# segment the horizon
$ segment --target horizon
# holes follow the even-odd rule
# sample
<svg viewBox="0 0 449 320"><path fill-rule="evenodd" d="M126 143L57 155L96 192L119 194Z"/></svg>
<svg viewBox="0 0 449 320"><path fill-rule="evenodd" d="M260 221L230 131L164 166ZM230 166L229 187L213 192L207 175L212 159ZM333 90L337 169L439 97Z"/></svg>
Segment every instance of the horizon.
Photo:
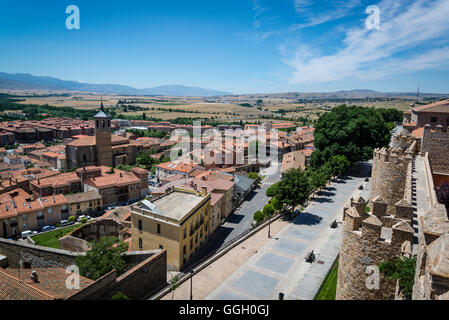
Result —
<svg viewBox="0 0 449 320"><path fill-rule="evenodd" d="M392 92L409 93L416 92L418 85L421 93L449 94L449 86L445 80L449 65L449 20L449 5L448 1L409 0L399 3L385 0L372 3L362 0L355 0L322 4L306 0L291 0L280 3L264 0L197 2L187 4L179 1L160 3L152 1L135 1L130 5L98 1L91 3L84 0L60 3L46 2L37 4L27 0L19 4L9 1L0 3L0 34L5 50L0 51L0 70L7 73L22 73L92 84L116 84L139 89L177 85L210 89L228 92L234 95L298 92L307 93L322 93L357 90L372 90L384 93ZM80 11L80 30L66 29L66 7L72 4L77 5ZM379 29L369 29L365 26L368 16L366 10L369 5L378 5L380 18Z"/></svg>

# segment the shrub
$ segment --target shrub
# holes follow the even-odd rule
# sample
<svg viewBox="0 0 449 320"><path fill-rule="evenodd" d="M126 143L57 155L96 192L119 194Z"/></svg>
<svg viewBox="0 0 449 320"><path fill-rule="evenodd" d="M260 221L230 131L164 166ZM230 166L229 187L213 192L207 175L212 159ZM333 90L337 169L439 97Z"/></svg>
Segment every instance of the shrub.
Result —
<svg viewBox="0 0 449 320"><path fill-rule="evenodd" d="M70 216L68 219L68 221L73 222L77 221L76 220L75 216Z"/></svg>
<svg viewBox="0 0 449 320"><path fill-rule="evenodd" d="M119 291L113 296L112 296L111 300L130 300L128 296L124 294L120 291Z"/></svg>
<svg viewBox="0 0 449 320"><path fill-rule="evenodd" d="M80 223L84 223L83 224L87 222L87 220L84 216L80 221L82 222Z"/></svg>
<svg viewBox="0 0 449 320"><path fill-rule="evenodd" d="M264 215L261 211L256 211L254 214L254 220L257 222L259 222L263 221L265 216Z"/></svg>
<svg viewBox="0 0 449 320"><path fill-rule="evenodd" d="M253 179L254 179L254 180L258 178L259 176L257 172L251 172L248 174L248 178Z"/></svg>
<svg viewBox="0 0 449 320"><path fill-rule="evenodd" d="M398 280L399 288L407 299L411 299L413 288L415 274L416 264L416 255L411 258L407 258L403 257L399 259L395 259L391 261L384 261L379 264L379 271L385 275L390 279L394 279Z"/></svg>

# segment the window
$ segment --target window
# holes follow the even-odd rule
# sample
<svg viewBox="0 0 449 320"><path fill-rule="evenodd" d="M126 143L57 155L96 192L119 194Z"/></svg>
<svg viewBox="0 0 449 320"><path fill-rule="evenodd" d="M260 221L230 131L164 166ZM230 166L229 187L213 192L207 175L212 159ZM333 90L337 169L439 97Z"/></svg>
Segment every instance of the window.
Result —
<svg viewBox="0 0 449 320"><path fill-rule="evenodd" d="M159 245L159 249L163 249L163 245Z"/></svg>
<svg viewBox="0 0 449 320"><path fill-rule="evenodd" d="M142 220L138 220L138 228L141 233L142 231Z"/></svg>
<svg viewBox="0 0 449 320"><path fill-rule="evenodd" d="M143 242L142 238L139 238L139 249L143 249Z"/></svg>
<svg viewBox="0 0 449 320"><path fill-rule="evenodd" d="M431 122L437 122L437 117L431 117Z"/></svg>
<svg viewBox="0 0 449 320"><path fill-rule="evenodd" d="M47 211L50 215L52 212L52 208L48 208Z"/></svg>
<svg viewBox="0 0 449 320"><path fill-rule="evenodd" d="M27 215L26 214L22 215L23 222L24 221L28 220L27 219Z"/></svg>
<svg viewBox="0 0 449 320"><path fill-rule="evenodd" d="M77 209L80 209L80 203L77 203Z"/></svg>
<svg viewBox="0 0 449 320"><path fill-rule="evenodd" d="M190 251L193 247L193 239L190 239Z"/></svg>
<svg viewBox="0 0 449 320"><path fill-rule="evenodd" d="M186 237L186 232L187 234L186 229L186 227L184 227L183 230L183 239L187 238Z"/></svg>
<svg viewBox="0 0 449 320"><path fill-rule="evenodd" d="M157 233L160 234L161 232L161 225L159 224L157 224Z"/></svg>

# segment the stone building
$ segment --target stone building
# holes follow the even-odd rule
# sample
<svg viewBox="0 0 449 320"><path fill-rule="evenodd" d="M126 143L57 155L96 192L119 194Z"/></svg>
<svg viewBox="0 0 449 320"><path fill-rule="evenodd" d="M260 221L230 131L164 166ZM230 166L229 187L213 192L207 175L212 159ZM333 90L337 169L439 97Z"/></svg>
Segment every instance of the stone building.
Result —
<svg viewBox="0 0 449 320"><path fill-rule="evenodd" d="M66 145L66 165L68 169L79 168L85 166L90 166L95 165L113 167L123 164L127 164L132 165L136 163L136 159L137 149L136 145L132 144L128 138L113 134L111 131L111 120L104 110L103 103L99 112L94 116L95 124L95 136L79 136L74 140Z"/></svg>

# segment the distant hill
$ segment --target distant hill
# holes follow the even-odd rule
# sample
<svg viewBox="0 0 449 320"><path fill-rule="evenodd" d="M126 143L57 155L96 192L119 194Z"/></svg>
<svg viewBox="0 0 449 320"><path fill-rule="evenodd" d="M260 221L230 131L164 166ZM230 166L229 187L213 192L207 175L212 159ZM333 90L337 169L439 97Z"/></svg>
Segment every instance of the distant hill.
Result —
<svg viewBox="0 0 449 320"><path fill-rule="evenodd" d="M207 96L230 95L231 93L211 89L207 89L195 87L191 87L180 85L170 85L160 86L152 88L140 89L133 88L128 86L112 84L93 84L62 80L57 78L51 77L36 76L26 73L22 73L12 74L0 72L0 89L13 90L43 90L74 91L78 91L96 93L101 93L125 95L159 95L182 96Z"/></svg>

